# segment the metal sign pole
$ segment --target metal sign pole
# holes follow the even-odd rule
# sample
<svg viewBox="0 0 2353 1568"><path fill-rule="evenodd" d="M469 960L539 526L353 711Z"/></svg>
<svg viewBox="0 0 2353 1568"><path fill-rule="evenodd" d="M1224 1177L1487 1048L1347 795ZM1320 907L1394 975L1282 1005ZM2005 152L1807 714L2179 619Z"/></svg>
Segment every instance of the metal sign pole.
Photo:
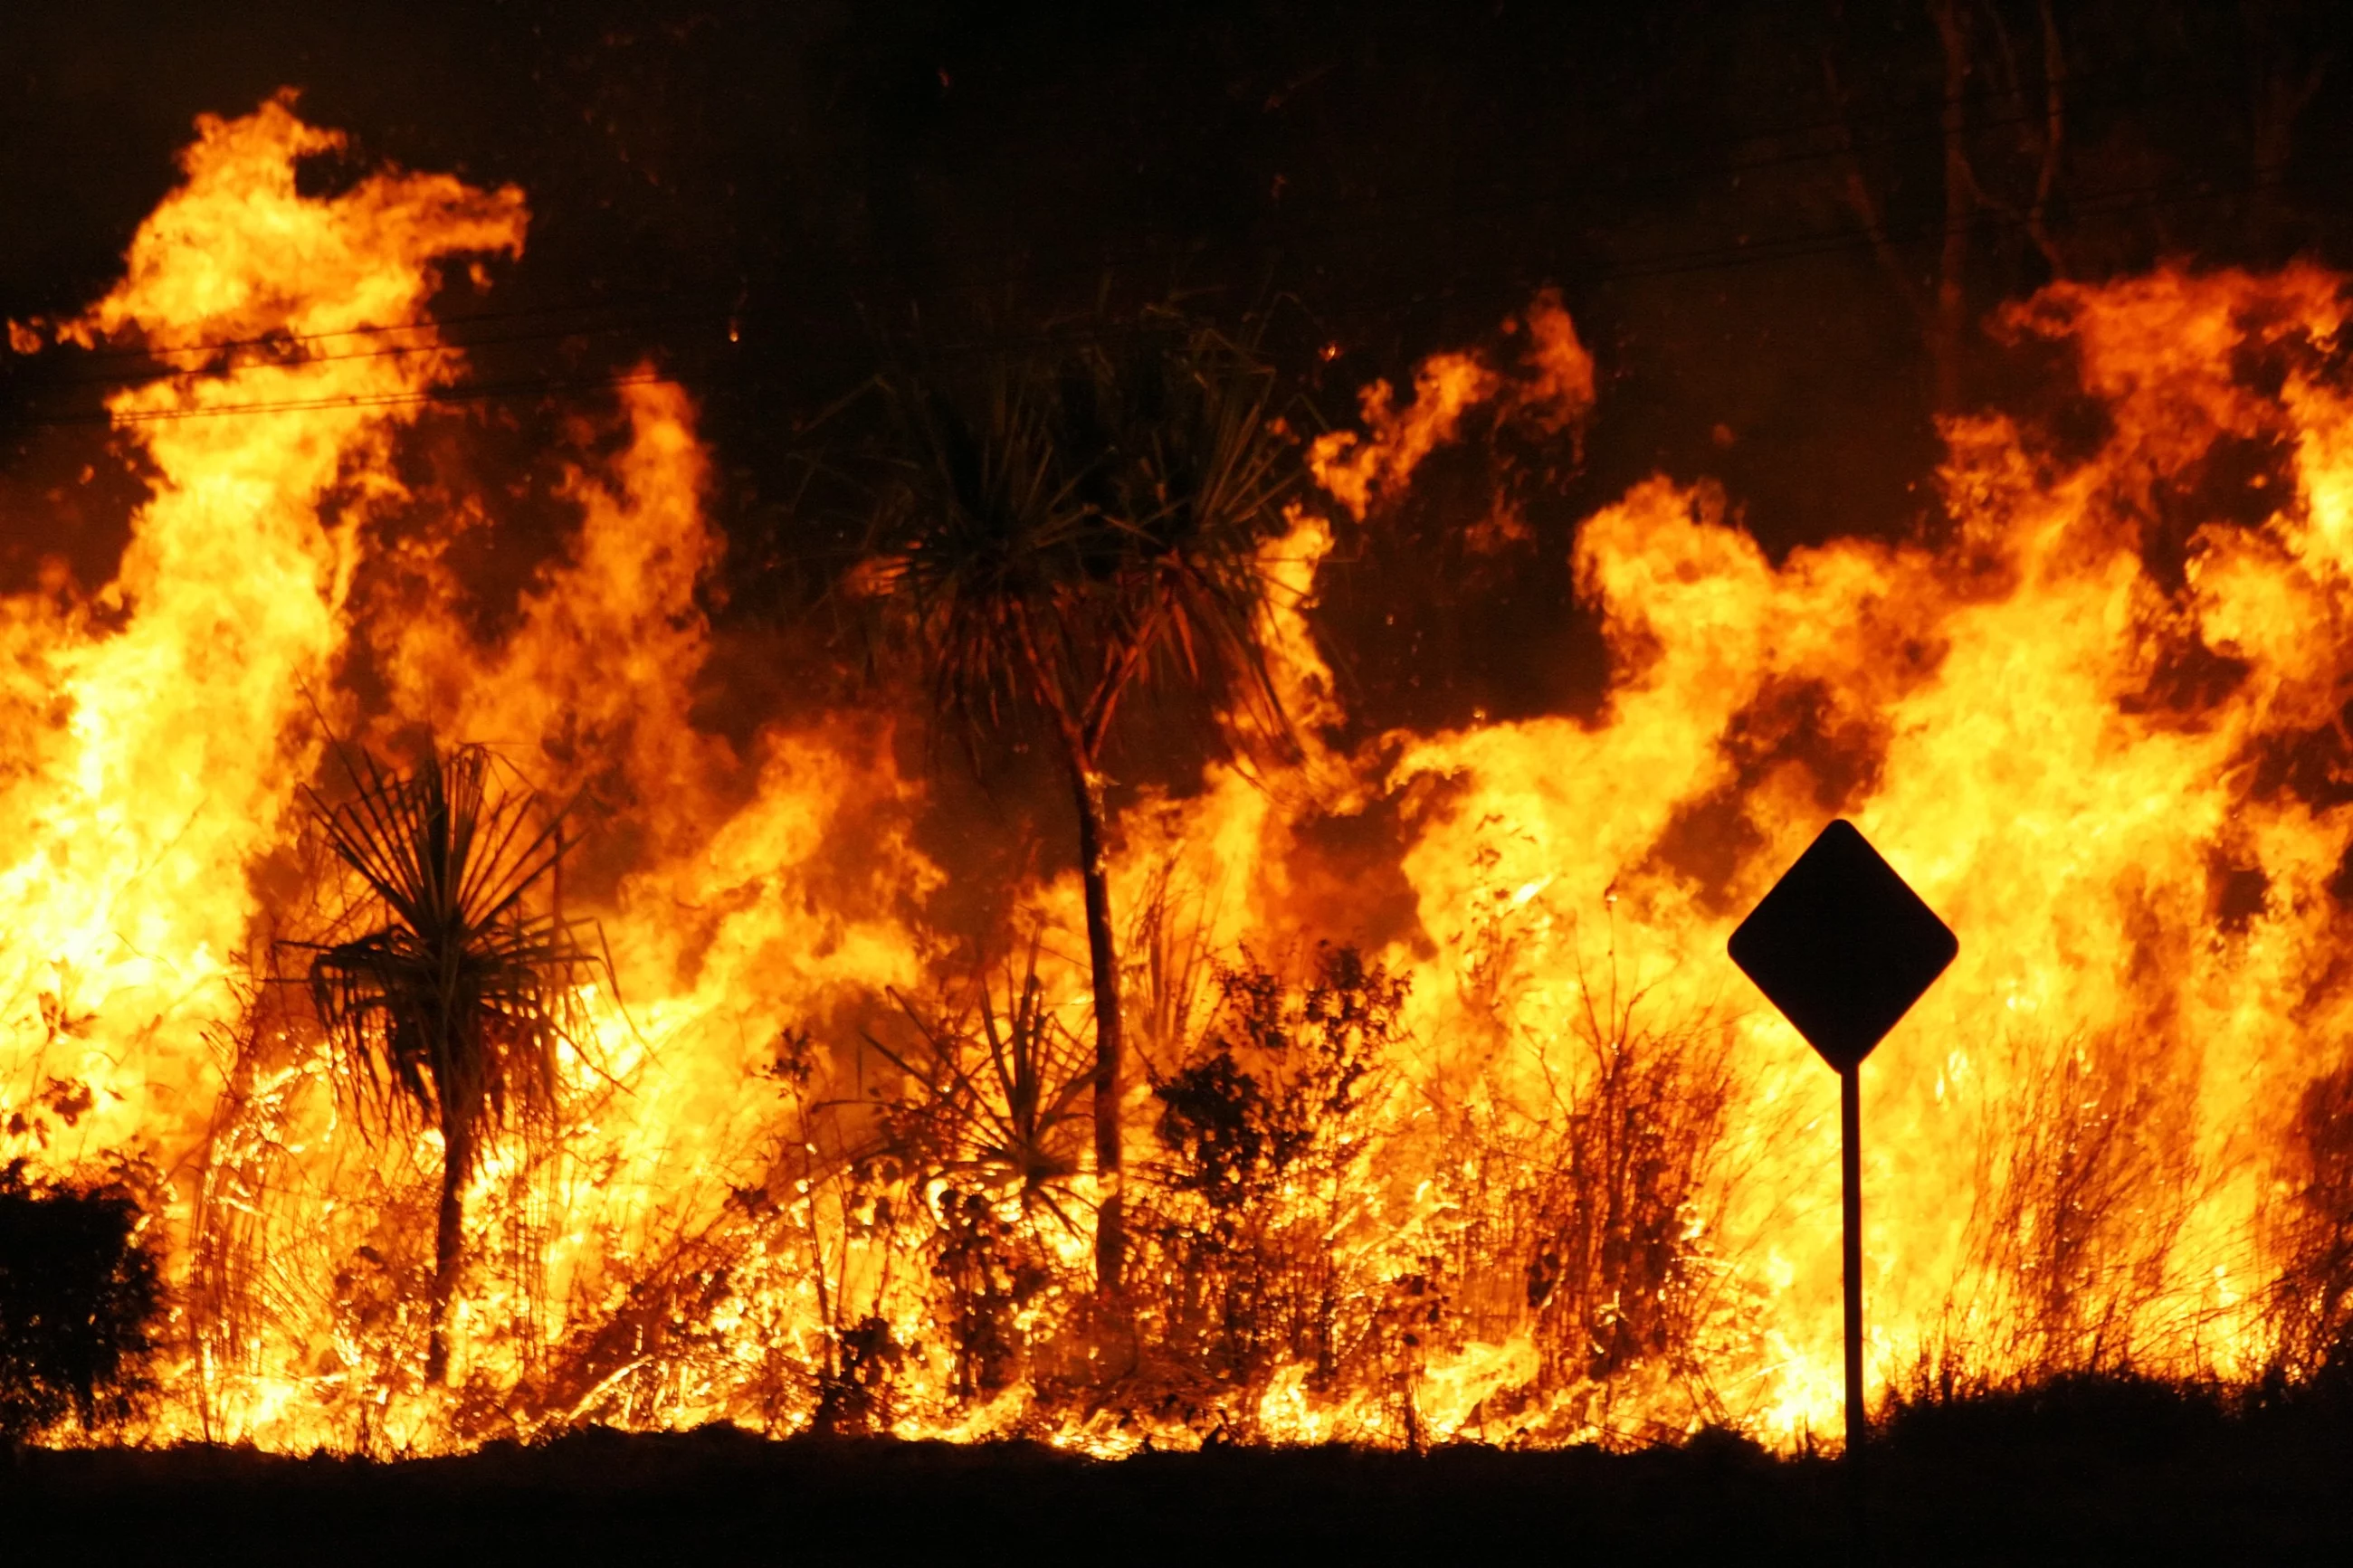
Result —
<svg viewBox="0 0 2353 1568"><path fill-rule="evenodd" d="M1843 1305L1846 1447L1842 1466L1845 1475L1851 1559L1857 1563L1869 1563L1865 1466L1868 1419L1865 1401L1860 1134L1860 1060L1841 1068Z"/></svg>
<svg viewBox="0 0 2353 1568"><path fill-rule="evenodd" d="M1863 1342L1860 1132L1860 1062L1845 1067L1841 1073L1843 1249L1844 1363L1846 1403L1845 1432L1850 1465L1858 1465L1867 1428L1863 1373Z"/></svg>
<svg viewBox="0 0 2353 1568"><path fill-rule="evenodd" d="M1853 1544L1858 1559L1865 1551L1863 1468L1869 1430L1864 1385L1861 1175L1860 1065L1958 953L1954 934L1851 824L1842 819L1829 824L1733 932L1727 944L1730 956L1841 1078L1841 1111L1846 1470Z"/></svg>

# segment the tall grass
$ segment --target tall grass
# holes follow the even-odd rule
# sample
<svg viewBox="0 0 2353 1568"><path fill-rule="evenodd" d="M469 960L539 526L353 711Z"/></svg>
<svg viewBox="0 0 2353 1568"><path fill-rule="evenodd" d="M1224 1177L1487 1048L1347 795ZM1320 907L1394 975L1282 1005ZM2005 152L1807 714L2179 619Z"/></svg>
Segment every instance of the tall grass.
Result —
<svg viewBox="0 0 2353 1568"><path fill-rule="evenodd" d="M1949 1306L1940 1342L1925 1352L1941 1386L1974 1369L2000 1368L2004 1380L2033 1382L2064 1375L2123 1372L2179 1345L2200 1305L2169 1272L2169 1259L2201 1191L2185 1094L2173 1057L2144 1037L2106 1030L2060 1036L2014 1035L2001 1048L2003 1098L1982 1108L1971 1208L1964 1232L1962 1268L1971 1291Z"/></svg>
<svg viewBox="0 0 2353 1568"><path fill-rule="evenodd" d="M2296 1380L2353 1372L2353 1060L2315 1078L2301 1092L2279 1163L2284 1200L2274 1205L2271 1243L2282 1263L2267 1303L2279 1373Z"/></svg>

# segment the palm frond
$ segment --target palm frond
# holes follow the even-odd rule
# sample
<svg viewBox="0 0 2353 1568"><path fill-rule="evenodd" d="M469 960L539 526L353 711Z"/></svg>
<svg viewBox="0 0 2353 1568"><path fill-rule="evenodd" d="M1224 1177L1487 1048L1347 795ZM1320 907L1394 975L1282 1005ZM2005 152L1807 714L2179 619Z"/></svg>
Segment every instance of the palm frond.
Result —
<svg viewBox="0 0 2353 1568"><path fill-rule="evenodd" d="M904 386L897 402L906 451L891 582L912 606L924 642L936 708L970 731L1000 730L1024 707L1052 710L1068 683L1060 666L1066 651L1053 632L1054 610L1084 551L1088 509L1052 429L1052 410L1032 378L996 366L976 390L919 384Z"/></svg>
<svg viewBox="0 0 2353 1568"><path fill-rule="evenodd" d="M1077 1172L1089 1115L1082 1105L1092 1086L1088 1049L1056 1016L1038 972L1039 944L1034 937L1025 966L1018 975L1008 961L1001 979L1003 1005L995 994L1000 983L983 972L966 996L942 1008L928 1009L894 991L891 994L912 1029L913 1043L900 1048L870 1033L865 1041L903 1075L893 1112L900 1125L898 1141L917 1163L940 1174L974 1178L983 1185L1011 1188L1025 1205L1050 1198L1049 1189Z"/></svg>
<svg viewBox="0 0 2353 1568"><path fill-rule="evenodd" d="M875 541L892 563L885 577L911 613L937 712L974 744L1027 718L1043 718L1065 743L1091 758L1103 745L1124 695L1141 684L1205 689L1238 701L1276 736L1288 730L1260 637L1267 590L1260 548L1284 527L1283 507L1298 491L1296 452L1273 418L1274 374L1248 344L1170 317L1146 331L1082 344L1060 356L1018 353L959 375L911 373L884 379L899 429L897 479L880 514Z"/></svg>
<svg viewBox="0 0 2353 1568"><path fill-rule="evenodd" d="M369 756L345 757L355 793L338 805L311 794L313 812L332 848L365 887L376 917L361 935L313 948L309 976L314 1009L348 1061L344 1079L383 1111L417 1110L443 1131L447 1155L463 1178L479 1157L482 1133L511 1118L541 1122L554 1110L558 1047L584 1041L575 994L596 963L568 923L551 910L531 908L531 895L554 874L563 854L562 816L532 791L501 776L494 756L480 747L431 748L408 774L390 774Z"/></svg>

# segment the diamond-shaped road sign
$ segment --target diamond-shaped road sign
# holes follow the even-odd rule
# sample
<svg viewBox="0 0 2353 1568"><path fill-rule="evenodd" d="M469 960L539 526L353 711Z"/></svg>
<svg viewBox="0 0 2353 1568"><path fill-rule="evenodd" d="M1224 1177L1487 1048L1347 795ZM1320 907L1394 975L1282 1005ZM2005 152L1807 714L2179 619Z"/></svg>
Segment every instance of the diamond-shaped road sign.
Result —
<svg viewBox="0 0 2353 1568"><path fill-rule="evenodd" d="M1729 955L1830 1065L1844 1073L1861 1062L1953 960L1958 949L1954 934L1850 823L1832 820L1729 938Z"/></svg>
<svg viewBox="0 0 2353 1568"><path fill-rule="evenodd" d="M1860 1461L1868 1421L1863 1376L1860 1068L1862 1060L1944 970L1957 952L1957 938L1850 823L1832 820L1735 931L1729 942L1730 956L1840 1075L1846 1434L1855 1506L1861 1507Z"/></svg>

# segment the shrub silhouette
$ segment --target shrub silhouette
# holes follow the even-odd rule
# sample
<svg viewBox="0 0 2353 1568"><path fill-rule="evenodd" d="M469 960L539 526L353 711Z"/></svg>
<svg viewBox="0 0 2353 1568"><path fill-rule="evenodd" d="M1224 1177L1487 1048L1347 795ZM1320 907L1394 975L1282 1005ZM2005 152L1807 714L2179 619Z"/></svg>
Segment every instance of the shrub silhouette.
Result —
<svg viewBox="0 0 2353 1568"><path fill-rule="evenodd" d="M1019 1320L1055 1272L1046 1230L1074 1237L1083 1228L1068 1188L1086 1144L1093 1076L1090 1051L1058 1017L1039 969L1043 937L1034 934L1019 973L1008 959L1002 973L1002 1005L985 971L962 1000L928 1009L892 991L912 1036L894 1046L870 1031L863 1039L903 1076L895 1094L881 1107L881 1144L915 1180L917 1208L934 1223L929 1247L933 1276L944 1287L944 1325L955 1353L955 1389L961 1399L993 1395L1020 1374L1028 1336Z"/></svg>
<svg viewBox="0 0 2353 1568"><path fill-rule="evenodd" d="M1521 1201L1535 1223L1535 1244L1525 1266L1525 1290L1548 1376L1604 1380L1648 1360L1687 1356L1708 1298L1694 1241L1705 1228L1694 1226L1722 1159L1733 1090L1722 1033L1707 1019L1654 1022L1640 991L1604 1013L1590 1005L1570 1035L1582 1063L1535 1143L1535 1176Z"/></svg>
<svg viewBox="0 0 2353 1568"><path fill-rule="evenodd" d="M1156 1184L1144 1216L1159 1258L1151 1282L1166 1354L1211 1384L1254 1391L1284 1364L1304 1367L1318 1385L1331 1383L1350 1353L1378 1355L1381 1337L1355 1315L1378 1311L1382 1293L1348 1276L1351 1228L1361 1224L1372 1121L1388 1085L1382 1063L1401 1034L1407 984L1347 947L1318 946L1306 984L1295 986L1244 952L1238 965L1217 967L1218 1007L1195 1058L1154 1089L1163 1157L1150 1172Z"/></svg>
<svg viewBox="0 0 2353 1568"><path fill-rule="evenodd" d="M151 1385L146 1367L155 1347L149 1329L159 1301L157 1260L139 1238L141 1206L121 1182L43 1182L26 1177L20 1160L0 1170L0 1443L21 1443L74 1415L85 1429L129 1415Z"/></svg>

